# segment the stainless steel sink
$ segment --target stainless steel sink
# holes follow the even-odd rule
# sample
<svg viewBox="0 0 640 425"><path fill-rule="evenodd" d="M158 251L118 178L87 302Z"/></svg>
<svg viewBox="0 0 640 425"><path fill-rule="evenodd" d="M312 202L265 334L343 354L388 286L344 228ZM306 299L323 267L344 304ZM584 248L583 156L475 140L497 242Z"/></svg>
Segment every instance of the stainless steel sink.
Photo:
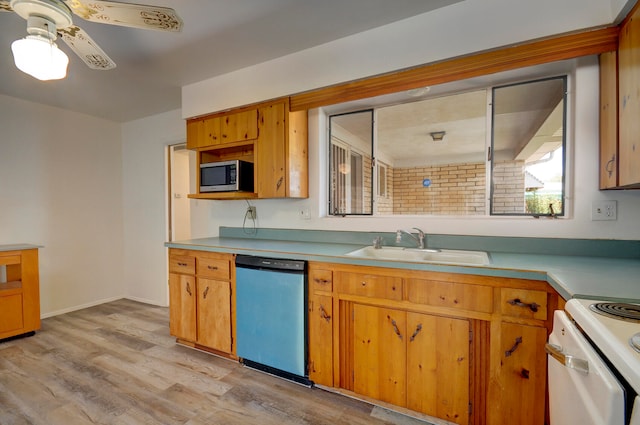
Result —
<svg viewBox="0 0 640 425"><path fill-rule="evenodd" d="M489 265L490 261L487 253L483 251L451 250L444 249L440 250L421 249L397 247L384 247L376 249L372 246L368 246L350 252L345 255L356 257L378 260L384 260L427 263L435 263L465 265Z"/></svg>

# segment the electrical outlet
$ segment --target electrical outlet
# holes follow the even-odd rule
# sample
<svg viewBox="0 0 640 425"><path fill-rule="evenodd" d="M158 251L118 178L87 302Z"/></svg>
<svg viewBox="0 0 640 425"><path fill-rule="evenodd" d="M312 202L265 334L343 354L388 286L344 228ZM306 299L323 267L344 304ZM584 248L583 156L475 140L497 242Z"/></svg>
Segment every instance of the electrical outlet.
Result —
<svg viewBox="0 0 640 425"><path fill-rule="evenodd" d="M301 208L299 212L299 215L301 219L304 219L309 220L311 217L309 208Z"/></svg>
<svg viewBox="0 0 640 425"><path fill-rule="evenodd" d="M254 220L257 218L257 210L255 206L248 206L246 214L247 218Z"/></svg>
<svg viewBox="0 0 640 425"><path fill-rule="evenodd" d="M597 201L592 203L591 219L594 221L617 220L617 201L613 200L614 201Z"/></svg>

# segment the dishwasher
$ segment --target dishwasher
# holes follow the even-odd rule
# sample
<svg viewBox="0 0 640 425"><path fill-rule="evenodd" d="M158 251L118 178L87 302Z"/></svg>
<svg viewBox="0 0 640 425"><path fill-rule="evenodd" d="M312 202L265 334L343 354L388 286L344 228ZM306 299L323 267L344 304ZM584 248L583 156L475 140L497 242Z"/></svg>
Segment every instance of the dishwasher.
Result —
<svg viewBox="0 0 640 425"><path fill-rule="evenodd" d="M308 386L314 384L308 379L307 366L307 310L306 261L237 255L236 263L236 351L241 363L246 366Z"/></svg>

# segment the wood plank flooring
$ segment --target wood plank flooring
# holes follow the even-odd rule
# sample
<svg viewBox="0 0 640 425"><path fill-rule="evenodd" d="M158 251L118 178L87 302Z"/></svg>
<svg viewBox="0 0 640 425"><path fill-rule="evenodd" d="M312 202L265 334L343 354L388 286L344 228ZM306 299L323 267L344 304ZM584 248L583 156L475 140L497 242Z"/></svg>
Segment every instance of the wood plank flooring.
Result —
<svg viewBox="0 0 640 425"><path fill-rule="evenodd" d="M178 345L168 331L168 309L127 300L121 300L42 320L42 330L32 337L0 343L0 425L160 424L164 425L239 424L283 425L288 424L344 424L355 425L374 424L423 425L429 423L379 407L317 388L308 388L246 368L235 362Z"/></svg>

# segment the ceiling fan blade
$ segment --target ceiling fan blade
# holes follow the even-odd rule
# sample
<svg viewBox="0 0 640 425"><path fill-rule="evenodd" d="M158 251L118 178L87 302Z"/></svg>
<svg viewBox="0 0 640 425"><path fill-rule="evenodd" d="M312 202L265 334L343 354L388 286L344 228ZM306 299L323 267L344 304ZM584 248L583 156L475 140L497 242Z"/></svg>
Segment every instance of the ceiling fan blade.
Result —
<svg viewBox="0 0 640 425"><path fill-rule="evenodd" d="M12 12L13 10L10 6L10 4L8 0L0 0L0 11L8 12Z"/></svg>
<svg viewBox="0 0 640 425"><path fill-rule="evenodd" d="M164 7L102 1L96 0L83 2L79 0L64 0L74 14L86 20L97 22L143 29L152 29L176 32L182 31L182 20L177 14L174 9Z"/></svg>
<svg viewBox="0 0 640 425"><path fill-rule="evenodd" d="M85 31L74 25L72 25L66 28L58 29L58 35L90 68L98 70L107 70L115 68L116 65Z"/></svg>

